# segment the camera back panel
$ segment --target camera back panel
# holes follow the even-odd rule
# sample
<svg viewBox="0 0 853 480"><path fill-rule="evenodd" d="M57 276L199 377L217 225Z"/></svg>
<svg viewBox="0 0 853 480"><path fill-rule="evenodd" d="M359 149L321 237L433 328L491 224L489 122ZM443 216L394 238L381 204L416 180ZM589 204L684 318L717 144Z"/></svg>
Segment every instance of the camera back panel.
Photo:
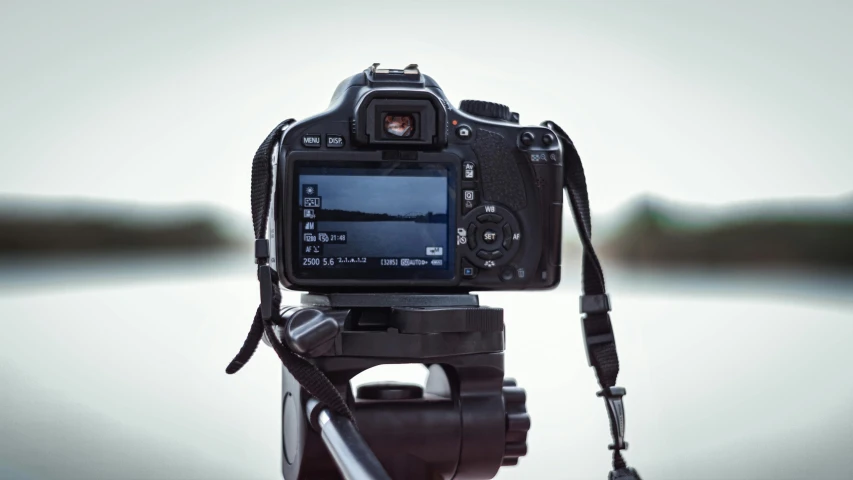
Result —
<svg viewBox="0 0 853 480"><path fill-rule="evenodd" d="M279 148L270 238L274 240L274 265L287 289L323 292L436 292L455 293L483 290L549 289L559 284L563 174L562 152L555 133L542 126L521 127L517 115L502 105L465 100L457 110L434 81L411 66L403 70L379 70L375 66L340 83L327 111L289 126Z"/></svg>

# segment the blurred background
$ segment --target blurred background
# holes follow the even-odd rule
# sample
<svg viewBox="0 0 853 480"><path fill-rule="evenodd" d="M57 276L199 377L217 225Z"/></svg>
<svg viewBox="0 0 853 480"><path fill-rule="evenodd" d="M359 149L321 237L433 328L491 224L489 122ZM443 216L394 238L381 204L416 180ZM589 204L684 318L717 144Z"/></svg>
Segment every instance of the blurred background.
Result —
<svg viewBox="0 0 853 480"><path fill-rule="evenodd" d="M853 122L853 8L849 2L702 1L320 2L53 2L7 0L0 4L0 416L0 479L280 479L279 361L266 346L238 376L226 376L223 370L241 344L257 304L249 203L250 160L259 142L280 119L305 117L324 110L338 82L377 61L396 69L413 62L438 81L452 102L473 98L509 104L528 125L555 119L572 135L585 162L596 232L612 297L622 369L618 384L626 387L628 461L648 479L833 479L853 470L853 348L853 164L848 143ZM602 479L609 466L607 419L592 372L586 365L577 310L580 283L577 241L567 216L563 285L549 293L481 294L481 303L506 308L508 373L527 389L532 422L528 456L498 478ZM387 379L423 381L426 372L418 365L367 371L357 381ZM287 293L285 303L298 304L298 294Z"/></svg>

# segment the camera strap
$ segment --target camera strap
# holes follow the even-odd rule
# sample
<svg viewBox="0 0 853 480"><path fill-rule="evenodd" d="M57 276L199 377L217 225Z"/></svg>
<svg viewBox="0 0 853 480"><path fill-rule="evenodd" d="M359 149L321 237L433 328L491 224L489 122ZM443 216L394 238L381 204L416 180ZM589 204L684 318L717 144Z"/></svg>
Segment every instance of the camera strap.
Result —
<svg viewBox="0 0 853 480"><path fill-rule="evenodd" d="M285 131L296 120L288 119L279 124L265 139L259 147L253 159L251 185L251 199L255 241L255 254L260 291L261 302L255 314L252 325L242 347L226 369L226 374L235 374L251 359L264 335L284 366L302 387L319 401L336 413L348 417L355 425L355 418L340 391L336 389L328 377L313 364L281 343L273 330L273 324L281 324L280 310L281 296L278 273L269 266L270 246L266 236L271 202L273 198L276 172L272 168L272 156L278 154L279 143Z"/></svg>
<svg viewBox="0 0 853 480"><path fill-rule="evenodd" d="M624 439L625 427L625 415L623 398L626 393L624 388L616 386L619 364L614 334L609 313L611 309L609 297L606 292L602 267L591 242L591 219L589 199L583 166L575 145L566 132L554 122L546 121L541 124L556 133L563 147L564 173L564 183L576 227L583 247L582 268L583 294L580 298L580 308L585 345L589 364L594 370L601 388L597 395L604 398L614 442L609 447L613 452L613 470L609 474L609 480L642 480L636 470L627 466L621 454L629 445Z"/></svg>

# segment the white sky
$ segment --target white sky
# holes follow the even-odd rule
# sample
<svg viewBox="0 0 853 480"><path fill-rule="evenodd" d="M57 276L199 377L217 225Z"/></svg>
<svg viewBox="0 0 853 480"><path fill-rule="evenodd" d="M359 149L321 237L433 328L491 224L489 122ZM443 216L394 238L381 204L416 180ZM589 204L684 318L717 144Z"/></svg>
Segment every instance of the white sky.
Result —
<svg viewBox="0 0 853 480"><path fill-rule="evenodd" d="M507 103L530 125L551 118L572 134L585 161L594 211L607 211L646 191L676 200L715 205L770 198L835 196L853 191L853 164L849 144L853 122L853 2L726 2L611 1L495 2L254 2L4 2L0 9L0 193L117 199L159 203L205 202L248 213L251 156L264 136L280 119L305 117L325 109L337 82L377 61L394 68L413 63L437 80L453 103L469 97Z"/></svg>

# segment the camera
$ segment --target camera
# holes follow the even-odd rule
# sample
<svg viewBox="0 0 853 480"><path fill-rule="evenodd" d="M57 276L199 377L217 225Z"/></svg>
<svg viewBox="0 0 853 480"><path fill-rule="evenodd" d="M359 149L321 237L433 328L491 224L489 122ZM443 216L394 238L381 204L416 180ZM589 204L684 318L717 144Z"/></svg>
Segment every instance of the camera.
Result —
<svg viewBox="0 0 853 480"><path fill-rule="evenodd" d="M331 478L389 480L477 479L494 477L500 467L515 465L527 452L527 433L531 426L524 389L504 374L505 327L502 309L481 305L474 290L540 290L556 287L560 280L562 200L564 187L583 250L580 314L588 364L594 369L608 413L614 455L610 479L640 480L639 474L624 462L625 388L615 386L619 365L602 268L589 236L592 229L586 179L579 154L569 135L551 120L536 126L520 126L518 114L498 103L464 99L456 109L435 81L412 64L402 69L379 69L377 64L339 83L327 111L301 121L284 120L263 140L252 161L252 209L260 303L242 348L225 370L233 375L247 363L263 338L282 362L282 475L287 479ZM353 389L350 379L374 366L418 362L430 371L425 385L376 382ZM300 306L283 306L280 285L303 292Z"/></svg>
<svg viewBox="0 0 853 480"><path fill-rule="evenodd" d="M502 104L464 99L456 109L436 82L413 65L400 69L381 69L375 64L339 84L326 111L290 125L281 138L274 172L276 188L268 234L271 243L270 262L287 289L317 292L397 292L464 293L474 290L551 289L559 284L563 174L563 155L557 134L546 126L520 126L518 115Z"/></svg>

